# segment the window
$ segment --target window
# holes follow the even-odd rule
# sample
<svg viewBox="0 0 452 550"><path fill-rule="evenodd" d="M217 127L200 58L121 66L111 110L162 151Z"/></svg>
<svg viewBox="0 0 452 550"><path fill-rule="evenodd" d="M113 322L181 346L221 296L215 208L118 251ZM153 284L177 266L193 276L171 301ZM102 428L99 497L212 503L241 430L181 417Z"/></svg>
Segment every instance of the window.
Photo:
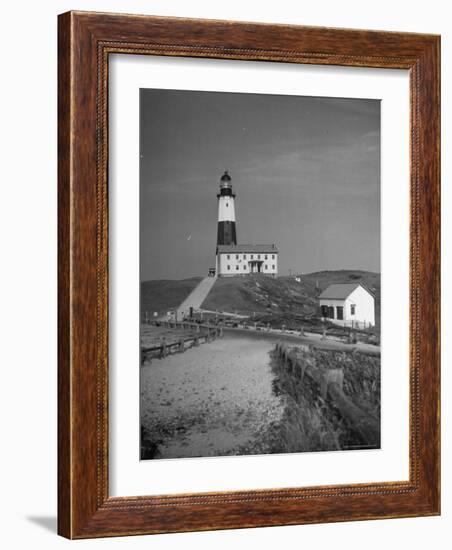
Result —
<svg viewBox="0 0 452 550"><path fill-rule="evenodd" d="M259 259L260 259L261 255L260 254L256 257Z"/></svg>
<svg viewBox="0 0 452 550"><path fill-rule="evenodd" d="M353 304L351 306L351 315L355 315L356 311L356 306L357 305Z"/></svg>
<svg viewBox="0 0 452 550"><path fill-rule="evenodd" d="M238 260L239 259L239 255L237 253L236 255L236 259Z"/></svg>
<svg viewBox="0 0 452 550"><path fill-rule="evenodd" d="M230 255L228 253L227 257L228 261L230 259Z"/></svg>
<svg viewBox="0 0 452 550"><path fill-rule="evenodd" d="M269 269L268 268L267 264L265 264L264 267L265 270Z"/></svg>
<svg viewBox="0 0 452 550"><path fill-rule="evenodd" d="M244 253L243 258L245 260L246 260L246 256Z"/></svg>
<svg viewBox="0 0 452 550"><path fill-rule="evenodd" d="M254 256L252 255L250 257L252 260Z"/></svg>
<svg viewBox="0 0 452 550"><path fill-rule="evenodd" d="M268 255L266 253L265 258L266 261L268 259Z"/></svg>
<svg viewBox="0 0 452 550"><path fill-rule="evenodd" d="M230 270L230 265L227 265L227 270Z"/></svg>
<svg viewBox="0 0 452 550"><path fill-rule="evenodd" d="M247 269L247 265L245 263L243 266L244 271L245 270Z"/></svg>
<svg viewBox="0 0 452 550"><path fill-rule="evenodd" d="M239 266L237 264L236 266L236 270L239 270Z"/></svg>
<svg viewBox="0 0 452 550"><path fill-rule="evenodd" d="M273 270L275 270L275 264L273 264L272 267Z"/></svg>
<svg viewBox="0 0 452 550"><path fill-rule="evenodd" d="M339 320L343 320L343 306L336 306L337 318Z"/></svg>
<svg viewBox="0 0 452 550"><path fill-rule="evenodd" d="M275 259L275 255L273 253L272 258L273 259Z"/></svg>

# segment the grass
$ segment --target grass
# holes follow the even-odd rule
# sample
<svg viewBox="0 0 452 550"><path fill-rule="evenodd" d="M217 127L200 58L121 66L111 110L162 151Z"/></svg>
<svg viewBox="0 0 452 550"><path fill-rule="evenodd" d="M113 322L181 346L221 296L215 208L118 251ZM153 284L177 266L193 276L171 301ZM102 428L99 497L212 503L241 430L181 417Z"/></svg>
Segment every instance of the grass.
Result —
<svg viewBox="0 0 452 550"><path fill-rule="evenodd" d="M284 368L279 358L273 353L271 365L275 377L274 390L285 398L286 406L283 420L279 426L275 426L271 435L272 452L276 453L341 450L364 447L365 443L329 401L322 399L318 385L308 377L304 377L302 381ZM344 393L357 405L376 418L380 418L380 362L378 358L357 354L312 350L310 354L313 362L326 368L342 368L344 373Z"/></svg>
<svg viewBox="0 0 452 550"><path fill-rule="evenodd" d="M211 291L202 305L204 309L250 314L255 313L280 312L297 312L301 314L315 314L317 303L315 296L315 288L310 284L297 283L293 278L280 278L276 279L263 275L250 275L245 277L229 277L219 278Z"/></svg>
<svg viewBox="0 0 452 550"><path fill-rule="evenodd" d="M378 329L380 314L380 274L357 270L337 270L335 271L325 271L296 276L299 282L293 277L284 276L276 279L260 274L241 277L225 277L217 279L211 291L202 305L203 309L214 311L236 312L256 316L263 319L270 317L272 323L279 321L283 324L289 325L292 320L313 323L319 315L317 297L329 284L357 282L361 283L374 293L376 305L376 323ZM149 281L141 283L141 311L156 311L160 313L179 306L200 281L200 277L181 280L165 280Z"/></svg>
<svg viewBox="0 0 452 550"><path fill-rule="evenodd" d="M183 301L198 284L202 277L196 277L192 278L179 280L157 280L141 282L141 311L143 317L146 310L151 314L154 312L161 314L171 309L178 307Z"/></svg>
<svg viewBox="0 0 452 550"><path fill-rule="evenodd" d="M203 304L202 308L214 311L221 311L242 313L261 318L265 322L264 318L270 318L270 322L280 319L286 325L293 320L309 323L319 316L318 301L318 295L331 283L361 283L375 295L376 324L378 328L380 319L380 274L365 271L351 270L340 270L318 272L305 275L298 275L299 283L294 276L274 279L264 275L249 275L245 277L229 277L219 278Z"/></svg>

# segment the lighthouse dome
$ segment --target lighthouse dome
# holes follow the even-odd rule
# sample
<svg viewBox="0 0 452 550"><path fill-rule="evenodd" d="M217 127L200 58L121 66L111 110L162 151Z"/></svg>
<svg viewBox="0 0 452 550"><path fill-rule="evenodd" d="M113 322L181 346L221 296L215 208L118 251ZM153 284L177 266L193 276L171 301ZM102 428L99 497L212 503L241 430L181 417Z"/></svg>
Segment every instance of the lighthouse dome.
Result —
<svg viewBox="0 0 452 550"><path fill-rule="evenodd" d="M230 188L231 186L231 178L227 170L226 170L222 176L221 175L220 183L220 187L223 188Z"/></svg>

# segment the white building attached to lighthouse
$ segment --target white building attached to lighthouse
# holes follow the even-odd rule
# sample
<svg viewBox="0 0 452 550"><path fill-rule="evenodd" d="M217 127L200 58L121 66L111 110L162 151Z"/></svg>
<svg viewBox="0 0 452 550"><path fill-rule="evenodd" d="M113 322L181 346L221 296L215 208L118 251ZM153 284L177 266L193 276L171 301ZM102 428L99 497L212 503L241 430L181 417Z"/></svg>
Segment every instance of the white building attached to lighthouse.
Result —
<svg viewBox="0 0 452 550"><path fill-rule="evenodd" d="M265 245L237 244L237 235L235 209L235 195L232 191L231 176L225 171L220 180L220 190L217 196L218 200L218 222L215 272L218 277L245 275L260 273L276 277L278 273L278 251L275 244Z"/></svg>
<svg viewBox="0 0 452 550"><path fill-rule="evenodd" d="M258 245L247 244L243 245L217 245L217 272L219 276L228 276L245 275L259 273L276 277L278 272L278 251L275 245Z"/></svg>

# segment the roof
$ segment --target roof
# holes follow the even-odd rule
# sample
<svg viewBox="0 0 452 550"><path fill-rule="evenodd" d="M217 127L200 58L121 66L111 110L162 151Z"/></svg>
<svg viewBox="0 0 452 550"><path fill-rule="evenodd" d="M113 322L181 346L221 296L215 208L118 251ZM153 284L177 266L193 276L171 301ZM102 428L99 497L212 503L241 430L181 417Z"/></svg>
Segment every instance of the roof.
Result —
<svg viewBox="0 0 452 550"><path fill-rule="evenodd" d="M319 295L319 299L339 299L344 300L356 289L361 286L367 293L372 294L362 285L358 283L346 283L342 284L336 283L338 284L331 284Z"/></svg>
<svg viewBox="0 0 452 550"><path fill-rule="evenodd" d="M241 245L218 245L217 248L218 253L222 254L225 253L278 253L277 247L273 244L267 245L239 244Z"/></svg>

